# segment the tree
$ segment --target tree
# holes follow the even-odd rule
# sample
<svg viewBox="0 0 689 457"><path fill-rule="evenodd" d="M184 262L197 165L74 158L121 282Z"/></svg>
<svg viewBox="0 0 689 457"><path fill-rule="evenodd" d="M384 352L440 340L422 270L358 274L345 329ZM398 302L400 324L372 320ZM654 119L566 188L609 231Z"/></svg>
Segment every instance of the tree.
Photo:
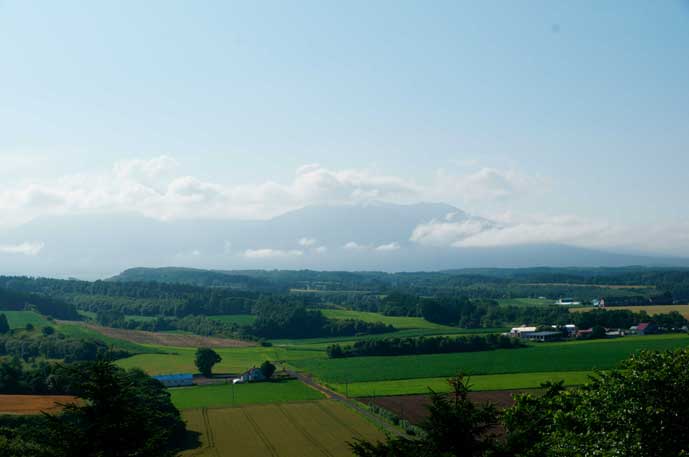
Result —
<svg viewBox="0 0 689 457"><path fill-rule="evenodd" d="M658 352L645 351L631 357L618 370L597 374L582 388L564 390L560 384L547 386L545 395L538 397L528 394L517 396L515 406L505 412L505 424L507 431L507 448L504 454L516 457L567 457L584 455L599 457L615 456L654 457L672 457L689 455L689 397L685 394L689 388L689 349L679 349L674 351Z"/></svg>
<svg viewBox="0 0 689 457"><path fill-rule="evenodd" d="M60 414L39 416L27 419L10 430L0 428L0 455L18 456L87 457L114 457L137 456L171 457L177 455L182 443L186 436L184 424L179 413L170 400L170 395L164 387L140 370L125 371L109 362L104 360L65 367L74 389L82 401L66 405Z"/></svg>
<svg viewBox="0 0 689 457"><path fill-rule="evenodd" d="M7 318L5 314L0 314L0 334L4 334L9 332L10 330L9 324Z"/></svg>
<svg viewBox="0 0 689 457"><path fill-rule="evenodd" d="M34 329L34 325L30 323L27 323L25 326L26 331L33 331Z"/></svg>
<svg viewBox="0 0 689 457"><path fill-rule="evenodd" d="M55 332L54 328L51 326L45 326L42 328L42 332L45 336L49 336L54 334Z"/></svg>
<svg viewBox="0 0 689 457"><path fill-rule="evenodd" d="M270 379L274 373L276 369L275 365L268 361L264 361L260 367L260 369L262 373L265 377L266 379Z"/></svg>
<svg viewBox="0 0 689 457"><path fill-rule="evenodd" d="M196 350L195 362L196 366L203 375L209 377L212 375L212 367L223 359L212 349L208 348L200 348Z"/></svg>
<svg viewBox="0 0 689 457"><path fill-rule="evenodd" d="M489 432L498 422L498 414L496 408L490 404L478 406L468 399L470 386L467 378L461 374L448 380L452 390L451 394L445 395L432 392L432 402L429 408L429 417L420 426L424 433L421 438L414 440L403 438L388 438L385 443L372 443L359 440L349 445L358 457L466 457L482 456L493 447L494 438Z"/></svg>

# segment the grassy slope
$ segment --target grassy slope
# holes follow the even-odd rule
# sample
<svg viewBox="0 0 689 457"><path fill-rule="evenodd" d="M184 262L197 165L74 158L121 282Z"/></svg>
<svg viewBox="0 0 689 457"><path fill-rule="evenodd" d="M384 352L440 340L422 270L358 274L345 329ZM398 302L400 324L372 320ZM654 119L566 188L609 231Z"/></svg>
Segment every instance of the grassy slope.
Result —
<svg viewBox="0 0 689 457"><path fill-rule="evenodd" d="M450 331L455 330L455 328L430 322L420 317L388 316L378 313L339 309L326 309L321 310L325 317L333 319L356 319L368 322L380 322L391 325L399 329L422 329L443 330Z"/></svg>
<svg viewBox="0 0 689 457"><path fill-rule="evenodd" d="M397 379L426 378L450 376L461 370L470 374L485 374L575 371L586 371L594 369L607 369L615 367L619 362L634 352L641 349L661 350L689 346L689 338L685 335L660 335L662 336L628 337L616 340L552 343L539 344L523 349L517 349L467 353L387 357L359 357L340 359L312 359L294 360L292 364L305 371L313 374L326 382L340 383L348 382L379 381Z"/></svg>
<svg viewBox="0 0 689 457"><path fill-rule="evenodd" d="M53 325L46 318L39 314L32 311L0 311L0 314L5 314L8 320L9 325L11 329L24 328L28 323L32 324L35 328L39 329L45 326L49 326Z"/></svg>
<svg viewBox="0 0 689 457"><path fill-rule="evenodd" d="M256 319L256 315L244 314L238 314L236 315L221 315L209 316L209 318L218 321L226 323L233 323L239 325L250 325L254 323Z"/></svg>
<svg viewBox="0 0 689 457"><path fill-rule="evenodd" d="M69 337L99 340L104 342L108 345L123 349L133 354L155 354L164 352L164 350L158 347L142 345L106 336L96 331L80 325L68 324L58 324L57 330Z"/></svg>
<svg viewBox="0 0 689 457"><path fill-rule="evenodd" d="M238 405L324 399L323 395L317 391L295 380L270 383L256 383L235 385L229 384L187 387L170 389L171 397L174 405L179 409L238 406Z"/></svg>

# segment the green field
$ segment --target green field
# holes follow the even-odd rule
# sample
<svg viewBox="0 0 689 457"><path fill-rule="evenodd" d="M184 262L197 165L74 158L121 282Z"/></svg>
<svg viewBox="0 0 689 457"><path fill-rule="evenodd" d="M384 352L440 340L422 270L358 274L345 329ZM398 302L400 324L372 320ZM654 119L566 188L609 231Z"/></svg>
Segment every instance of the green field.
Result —
<svg viewBox="0 0 689 457"><path fill-rule="evenodd" d="M221 409L197 409L184 411L183 416L188 428L201 434L201 447L183 453L182 457L212 457L238 455L245 457L351 457L352 453L347 443L356 438L374 441L384 440L385 435L365 419L346 407L332 400L323 400L285 404L255 405Z"/></svg>
<svg viewBox="0 0 689 457"><path fill-rule="evenodd" d="M508 305L521 307L536 306L544 306L553 305L557 301L552 299L530 298L512 298L510 299L497 299L498 303L502 306L508 306Z"/></svg>
<svg viewBox="0 0 689 457"><path fill-rule="evenodd" d="M367 397L416 394L428 394L430 389L438 393L447 392L451 390L447 381L448 377L438 377L436 378L423 378L381 381L361 382L346 384L327 384L330 388L351 397ZM536 388L546 381L563 381L568 386L584 384L591 372L585 371L564 372L522 373L471 376L470 383L473 391L507 390Z"/></svg>
<svg viewBox="0 0 689 457"><path fill-rule="evenodd" d="M456 330L456 328L448 326L432 323L420 317L392 316L388 316L378 313L359 311L340 309L323 309L322 312L325 317L332 319L356 319L368 322L381 322L385 324L391 325L398 329L423 329L442 330L449 331Z"/></svg>
<svg viewBox="0 0 689 457"><path fill-rule="evenodd" d="M244 314L238 314L234 315L221 315L209 316L209 318L218 321L226 323L234 324L242 326L246 326L250 325L254 323L256 319L256 315Z"/></svg>
<svg viewBox="0 0 689 457"><path fill-rule="evenodd" d="M290 362L304 371L312 374L325 382L336 383L392 380L397 379L430 378L451 376L460 371L473 375L484 374L548 372L573 371L589 371L595 369L608 369L617 366L620 361L640 349L662 350L689 346L689 337L683 335L670 335L628 337L617 339L538 344L525 348L466 353L443 354L385 357L357 357L338 359L326 359L322 358L297 360Z"/></svg>
<svg viewBox="0 0 689 457"><path fill-rule="evenodd" d="M323 394L295 380L288 381L240 384L236 385L226 384L186 387L169 389L173 403L178 409L209 408L236 406L250 404L285 402L324 399Z"/></svg>
<svg viewBox="0 0 689 457"><path fill-rule="evenodd" d="M157 317L153 316L129 315L125 315L125 320L138 321L144 322L147 321L151 321L157 319ZM96 319L97 313L90 311L78 310L79 315L91 320L95 321Z"/></svg>
<svg viewBox="0 0 689 457"><path fill-rule="evenodd" d="M230 373L235 374L243 372L254 366L259 366L262 362L269 360L273 362L298 360L304 358L325 357L325 353L321 350L311 350L299 348L290 348L253 346L240 348L217 348L213 349L223 358L221 362L214 366L214 373ZM166 346L144 345L148 349L159 353L140 354L115 362L123 368L131 368L138 367L150 374L194 373L198 371L194 363L195 348L177 348Z"/></svg>
<svg viewBox="0 0 689 457"><path fill-rule="evenodd" d="M32 324L35 328L39 329L45 326L49 326L53 325L46 318L39 314L32 311L0 311L0 314L5 314L7 318L10 328L13 329L25 328L27 324Z"/></svg>

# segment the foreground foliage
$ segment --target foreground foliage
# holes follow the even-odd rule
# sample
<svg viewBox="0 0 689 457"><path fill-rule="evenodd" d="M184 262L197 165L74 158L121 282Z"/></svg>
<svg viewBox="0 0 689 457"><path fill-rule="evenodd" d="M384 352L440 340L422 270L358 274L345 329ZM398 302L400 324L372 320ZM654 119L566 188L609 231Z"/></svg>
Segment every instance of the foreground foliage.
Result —
<svg viewBox="0 0 689 457"><path fill-rule="evenodd" d="M162 385L139 370L123 371L107 361L97 361L68 368L74 381L73 389L81 399L81 403L67 405L62 413L21 419L3 418L0 424L0 455L10 457L29 456L74 457L105 457L146 456L165 457L175 455L185 436L185 428L178 411L172 404L169 395Z"/></svg>

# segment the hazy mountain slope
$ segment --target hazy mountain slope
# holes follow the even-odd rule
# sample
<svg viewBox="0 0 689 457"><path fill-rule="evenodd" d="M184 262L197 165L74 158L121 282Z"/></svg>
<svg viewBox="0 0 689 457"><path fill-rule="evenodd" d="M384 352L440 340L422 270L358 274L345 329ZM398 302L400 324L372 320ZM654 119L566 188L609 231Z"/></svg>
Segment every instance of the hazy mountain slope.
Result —
<svg viewBox="0 0 689 457"><path fill-rule="evenodd" d="M618 254L561 245L529 245L492 248L460 248L422 246L408 240L417 225L455 213L454 221L473 217L449 205L427 203L408 205L374 203L360 206L308 207L265 221L159 221L132 214L98 215L41 218L17 228L0 232L0 246L13 246L32 242L44 247L34 255L0 253L0 274L22 274L89 278L108 277L134 266L158 267L173 266L221 270L264 269L364 270L397 271L432 270L474 267L581 266L666 265L689 265L686 259L658 258ZM480 219L485 225L492 222Z"/></svg>

